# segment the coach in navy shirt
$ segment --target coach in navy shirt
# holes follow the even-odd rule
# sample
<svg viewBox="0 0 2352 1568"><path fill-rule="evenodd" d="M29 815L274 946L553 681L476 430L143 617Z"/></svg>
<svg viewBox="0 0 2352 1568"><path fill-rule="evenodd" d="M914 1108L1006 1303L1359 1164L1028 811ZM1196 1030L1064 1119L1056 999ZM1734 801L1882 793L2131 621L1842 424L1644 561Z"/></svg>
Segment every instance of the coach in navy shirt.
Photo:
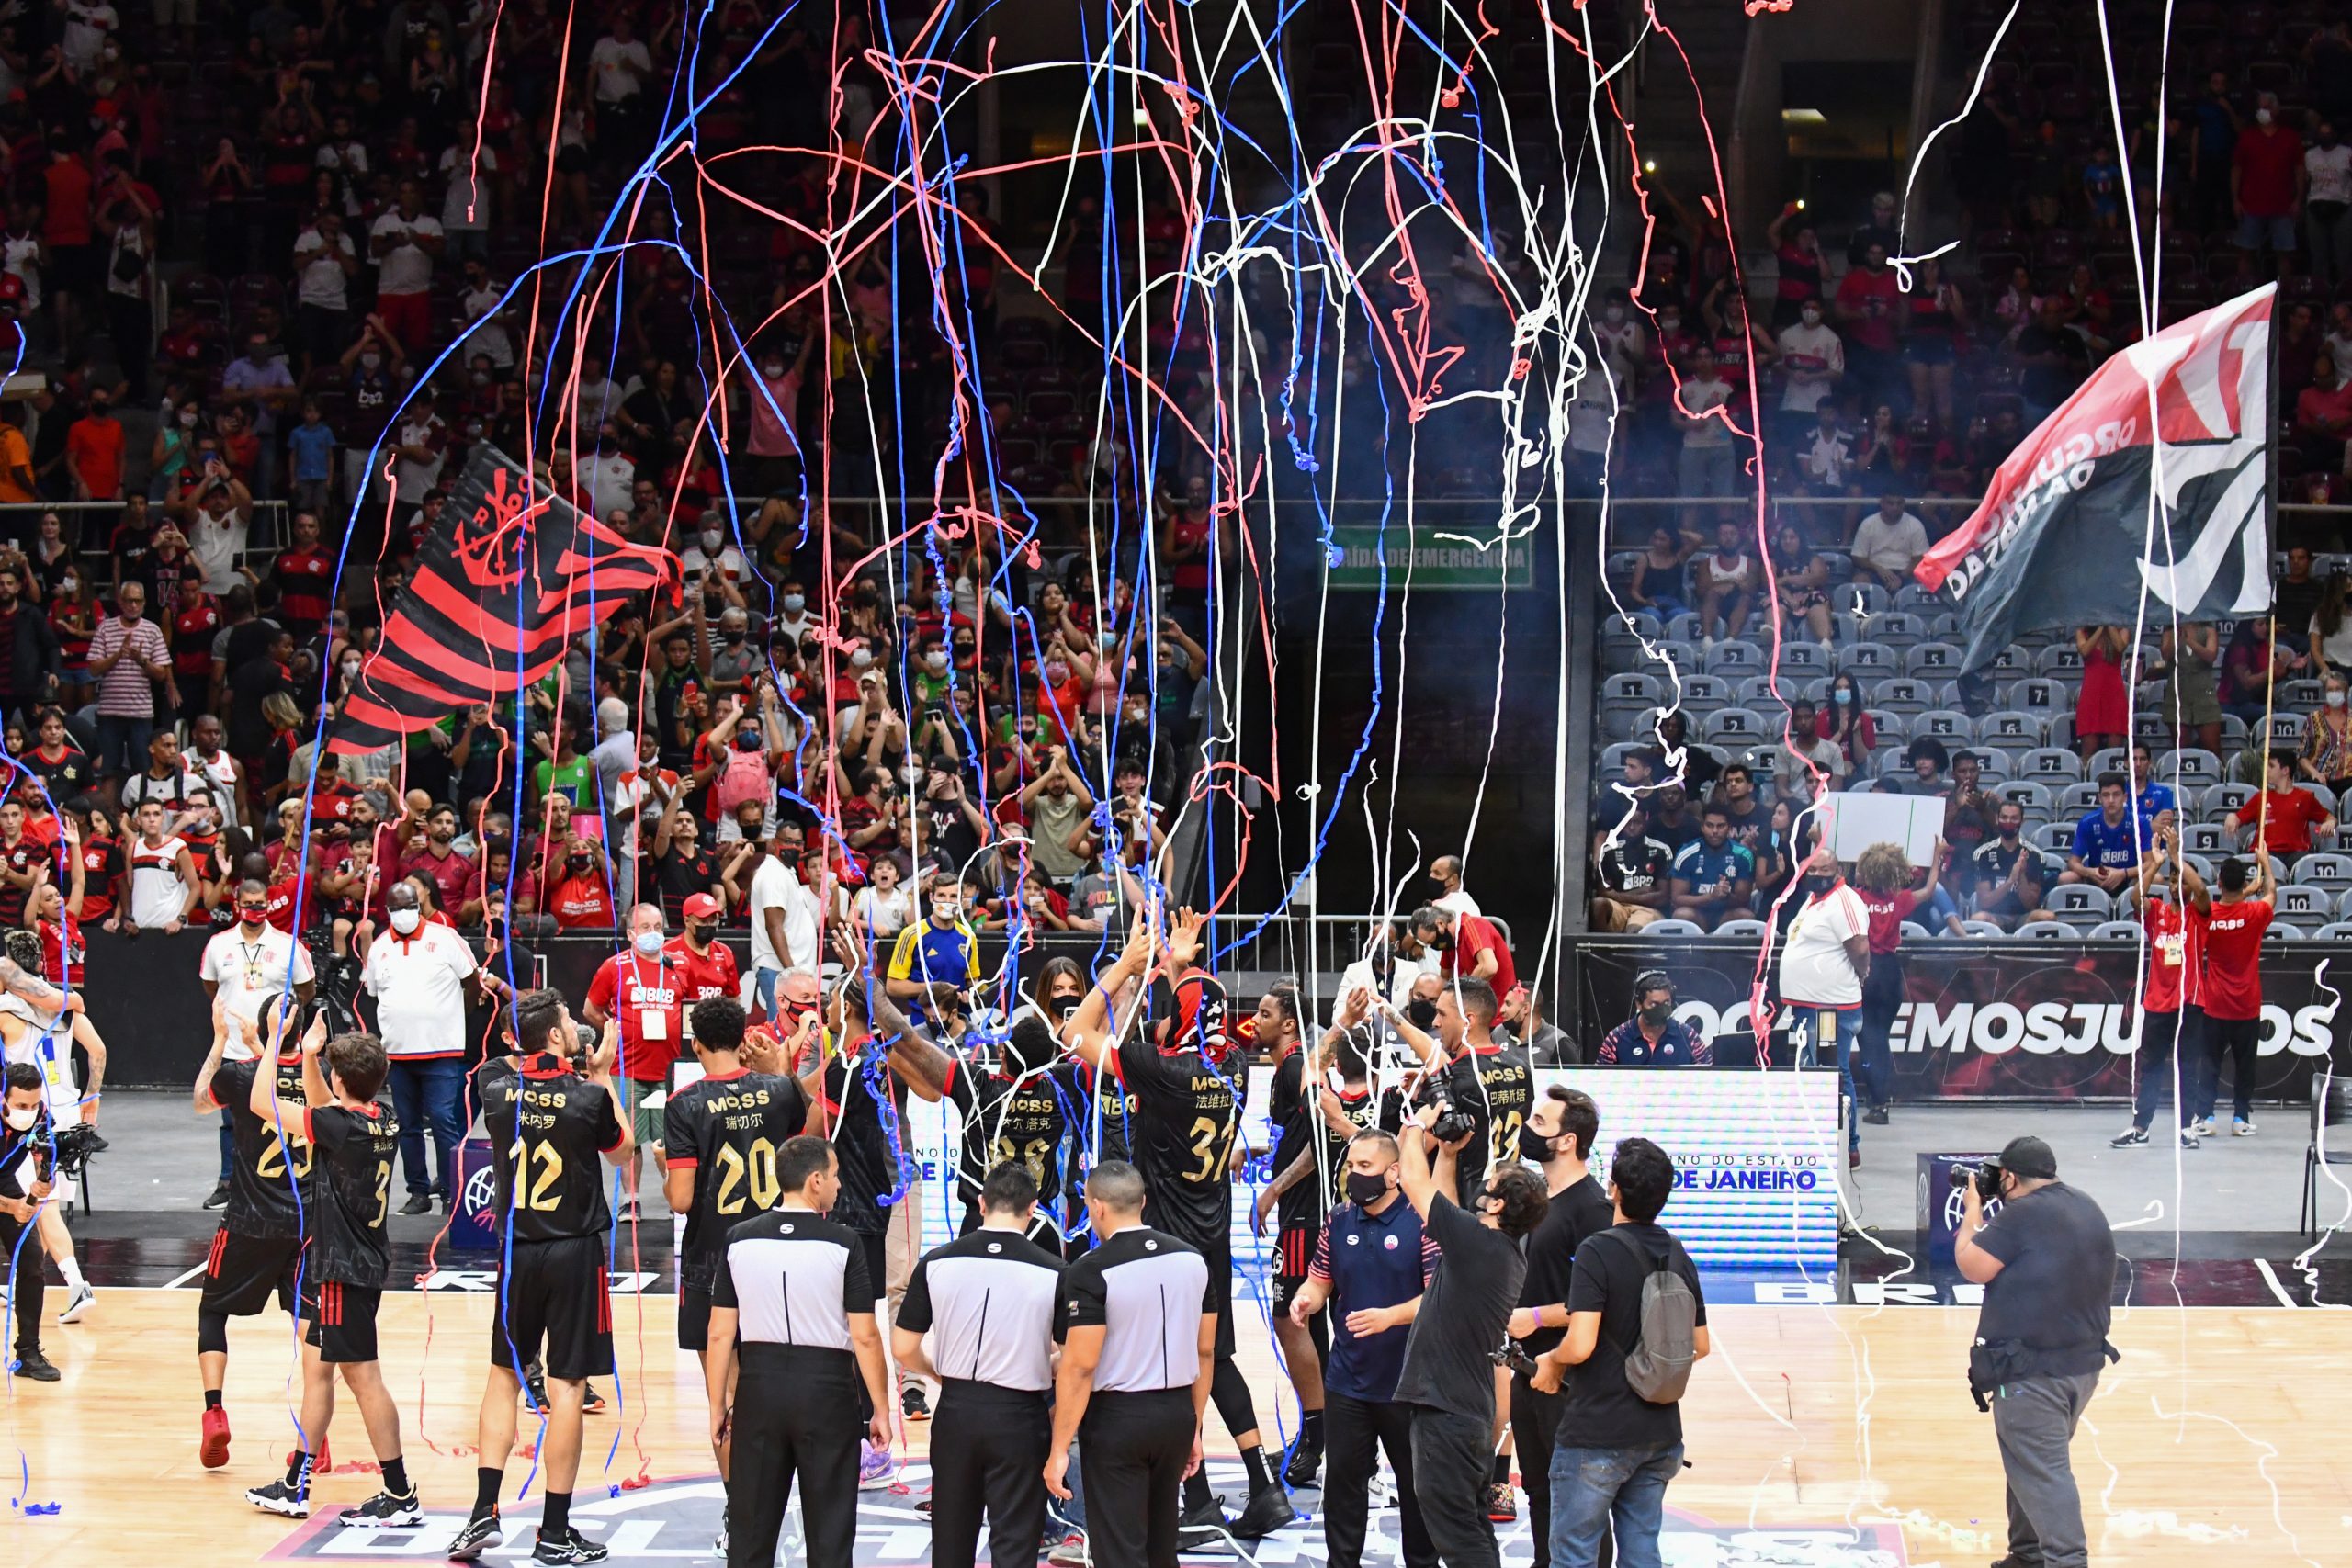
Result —
<svg viewBox="0 0 2352 1568"><path fill-rule="evenodd" d="M2154 840L2150 820L2134 807L2129 784L2123 773L2109 772L2098 778L2100 808L2085 816L2078 823L2060 883L2094 885L2113 895L2132 885L2137 866Z"/></svg>
<svg viewBox="0 0 2352 1568"><path fill-rule="evenodd" d="M1409 1407L1394 1402L1409 1330L1439 1252L1397 1184L1398 1145L1393 1134L1376 1130L1358 1134L1347 1146L1344 1180L1348 1199L1327 1217L1306 1284L1293 1300L1290 1315L1302 1326L1329 1303L1331 1313L1331 1350L1324 1371L1327 1478L1321 1499L1329 1568L1358 1568L1366 1529L1369 1483L1376 1465L1376 1447L1384 1448L1396 1472L1406 1568L1436 1568L1440 1556L1425 1527L1413 1489Z"/></svg>

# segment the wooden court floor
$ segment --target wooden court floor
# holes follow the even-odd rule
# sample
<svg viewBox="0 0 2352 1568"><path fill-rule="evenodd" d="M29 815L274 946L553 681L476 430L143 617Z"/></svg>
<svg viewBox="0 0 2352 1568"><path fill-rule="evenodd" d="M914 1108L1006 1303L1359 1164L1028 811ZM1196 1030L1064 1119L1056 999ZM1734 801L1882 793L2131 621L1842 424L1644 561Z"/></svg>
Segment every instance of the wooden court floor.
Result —
<svg viewBox="0 0 2352 1568"><path fill-rule="evenodd" d="M1899 1524L1911 1563L1976 1564L2001 1554L2002 1489L1989 1423L1969 1402L1961 1372L1973 1311L1923 1307L1738 1306L1713 1314L1716 1356L1702 1366L1685 1411L1690 1468L1669 1492L1669 1506L1724 1525ZM2075 1451L2098 1563L2352 1563L2352 1314L2302 1310L2142 1307L2119 1314L2115 1338L2127 1359L2109 1371ZM0 1406L0 1488L16 1491L19 1447L30 1473L26 1501L60 1505L53 1517L9 1511L0 1528L0 1562L248 1562L265 1556L297 1527L249 1508L241 1492L273 1473L291 1438L287 1407L290 1342L281 1319L232 1324L228 1403L237 1436L229 1470L209 1474L198 1466L194 1292L108 1290L88 1323L47 1329L45 1346L66 1377L54 1386L17 1382ZM471 1501L473 1427L492 1303L488 1296L438 1292L388 1300L381 1323L386 1368L401 1404L406 1456L429 1509L459 1512ZM656 1479L708 1472L704 1405L693 1357L673 1350L673 1299L648 1297L628 1299L614 1303L627 1408L590 1420L581 1497L649 1469ZM1245 1358L1270 1427L1277 1374L1265 1334L1244 1329ZM346 1401L332 1431L338 1469L368 1458L365 1433ZM373 1475L339 1472L319 1488L329 1510L373 1491ZM604 1457L617 1430L620 1452L606 1473ZM917 1422L908 1436L919 1454L926 1427Z"/></svg>

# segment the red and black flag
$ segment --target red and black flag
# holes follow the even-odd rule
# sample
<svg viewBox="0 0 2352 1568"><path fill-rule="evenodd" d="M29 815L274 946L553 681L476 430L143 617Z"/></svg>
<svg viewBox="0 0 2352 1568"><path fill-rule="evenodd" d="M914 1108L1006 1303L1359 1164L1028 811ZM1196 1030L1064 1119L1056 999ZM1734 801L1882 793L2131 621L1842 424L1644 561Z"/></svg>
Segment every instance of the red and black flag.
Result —
<svg viewBox="0 0 2352 1568"><path fill-rule="evenodd" d="M478 445L389 620L378 650L368 659L328 744L343 754L377 750L434 725L461 707L514 695L558 667L573 636L608 618L628 596L677 582L677 560L668 550L632 543L534 483L522 467L484 442Z"/></svg>
<svg viewBox="0 0 2352 1568"><path fill-rule="evenodd" d="M2095 625L2136 626L2147 620L2216 620L2264 610L2270 605L2268 488L2273 286L2266 286L2118 350L1999 466L1975 514L1920 561L1916 577L1930 590L1949 585L1967 640L1962 667L1972 671L1992 660L2020 633Z"/></svg>

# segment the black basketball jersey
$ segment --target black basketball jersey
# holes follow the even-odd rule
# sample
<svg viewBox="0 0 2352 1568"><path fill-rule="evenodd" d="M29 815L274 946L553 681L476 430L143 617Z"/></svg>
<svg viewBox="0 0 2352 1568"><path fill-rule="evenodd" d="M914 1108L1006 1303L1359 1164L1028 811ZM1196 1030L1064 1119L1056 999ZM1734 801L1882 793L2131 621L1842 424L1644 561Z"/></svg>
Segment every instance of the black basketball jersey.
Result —
<svg viewBox="0 0 2352 1568"><path fill-rule="evenodd" d="M1110 1160L1127 1161L1131 1156L1129 1132L1137 1104L1116 1073L1098 1073L1083 1062L1072 1061L1065 1070L1066 1090L1071 1105L1081 1112L1077 1142L1083 1145L1091 1140L1092 1165Z"/></svg>
<svg viewBox="0 0 2352 1568"><path fill-rule="evenodd" d="M558 1057L542 1054L525 1058L503 1058L487 1063L476 1077L485 1123L496 1157L496 1212L503 1241L510 1215L514 1241L537 1242L604 1235L611 1226L601 1155L617 1145L623 1134L610 1093Z"/></svg>
<svg viewBox="0 0 2352 1568"><path fill-rule="evenodd" d="M1061 1191L1061 1146L1065 1130L1063 1111L1054 1081L1043 1073L1019 1079L980 1071L960 1057L953 1063L945 1092L962 1115L962 1130L957 1168L957 1190L964 1202L977 1204L988 1171L1000 1163L1017 1161L1025 1166L1038 1184L1038 1202L1050 1205Z"/></svg>
<svg viewBox="0 0 2352 1568"><path fill-rule="evenodd" d="M869 1081L865 1054L877 1050L877 1042L869 1038L858 1060L833 1057L826 1066L823 1085L842 1182L831 1216L854 1231L870 1235L885 1232L893 1204L885 1202L899 1189L899 1170L893 1145L903 1150L907 1140L895 1136L902 1126L895 1100L902 1091L885 1057L876 1057L870 1064L874 1077Z"/></svg>
<svg viewBox="0 0 2352 1568"><path fill-rule="evenodd" d="M685 1221L682 1271L686 1288L707 1291L723 1259L729 1230L744 1219L776 1207L781 1196L776 1159L784 1143L805 1129L808 1106L797 1081L789 1077L740 1070L732 1074L708 1076L671 1096L664 1112L664 1150L673 1169L684 1162L695 1171L694 1196Z"/></svg>
<svg viewBox="0 0 2352 1568"><path fill-rule="evenodd" d="M280 1129L275 1120L255 1116L251 1107L252 1084L262 1065L255 1061L224 1062L216 1069L209 1089L216 1103L231 1112L233 1156L224 1224L232 1235L257 1239L286 1239L301 1236L307 1210L316 1201L311 1176L314 1155L299 1122ZM299 1055L277 1062L275 1091L279 1100L299 1104L304 1100L300 1059ZM300 1184L300 1206L292 1183Z"/></svg>
<svg viewBox="0 0 2352 1568"><path fill-rule="evenodd" d="M1453 1105L1472 1117L1476 1128L1469 1142L1456 1155L1457 1203L1466 1209L1490 1172L1502 1164L1517 1160L1518 1134L1533 1106L1534 1086L1532 1067L1522 1047L1508 1045L1468 1049L1446 1068Z"/></svg>
<svg viewBox="0 0 2352 1568"><path fill-rule="evenodd" d="M1316 1086L1306 1082L1307 1049L1295 1045L1274 1066L1270 1093L1269 1116L1277 1140L1272 1166L1276 1177L1286 1171L1302 1155L1313 1149L1323 1124ZM1286 1231L1315 1229L1320 1225L1327 1186L1312 1172L1285 1190L1277 1201L1280 1227Z"/></svg>
<svg viewBox="0 0 2352 1568"><path fill-rule="evenodd" d="M1358 1134L1379 1127L1383 1100L1367 1088L1351 1091L1344 1088L1332 1091L1340 1111ZM1333 1204L1346 1201L1347 1149L1355 1134L1342 1135L1329 1129L1327 1122L1325 1132L1329 1145L1328 1161L1329 1202Z"/></svg>
<svg viewBox="0 0 2352 1568"><path fill-rule="evenodd" d="M1235 1058L1231 1072L1211 1065L1197 1049L1162 1055L1148 1039L1130 1038L1118 1052L1119 1075L1137 1103L1129 1131L1134 1161L1147 1183L1146 1223L1217 1257L1226 1257L1230 1246L1232 1153L1246 1099L1246 1068Z"/></svg>
<svg viewBox="0 0 2352 1568"><path fill-rule="evenodd" d="M306 1114L306 1131L313 1150L314 1194L310 1201L311 1236L307 1267L313 1280L381 1291L390 1274L387 1220L391 1179L398 1150L399 1126L392 1113L379 1103L360 1111L335 1105L312 1107Z"/></svg>

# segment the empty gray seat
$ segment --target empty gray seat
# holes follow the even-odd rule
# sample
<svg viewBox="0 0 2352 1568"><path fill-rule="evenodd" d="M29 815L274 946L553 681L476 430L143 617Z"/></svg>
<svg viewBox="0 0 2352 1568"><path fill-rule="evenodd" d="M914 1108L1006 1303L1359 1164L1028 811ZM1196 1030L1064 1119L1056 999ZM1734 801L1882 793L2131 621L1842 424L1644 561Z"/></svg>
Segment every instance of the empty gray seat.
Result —
<svg viewBox="0 0 2352 1568"><path fill-rule="evenodd" d="M2063 920L2028 921L2021 926L2016 935L2028 940L2045 941L2079 941L2082 933Z"/></svg>

